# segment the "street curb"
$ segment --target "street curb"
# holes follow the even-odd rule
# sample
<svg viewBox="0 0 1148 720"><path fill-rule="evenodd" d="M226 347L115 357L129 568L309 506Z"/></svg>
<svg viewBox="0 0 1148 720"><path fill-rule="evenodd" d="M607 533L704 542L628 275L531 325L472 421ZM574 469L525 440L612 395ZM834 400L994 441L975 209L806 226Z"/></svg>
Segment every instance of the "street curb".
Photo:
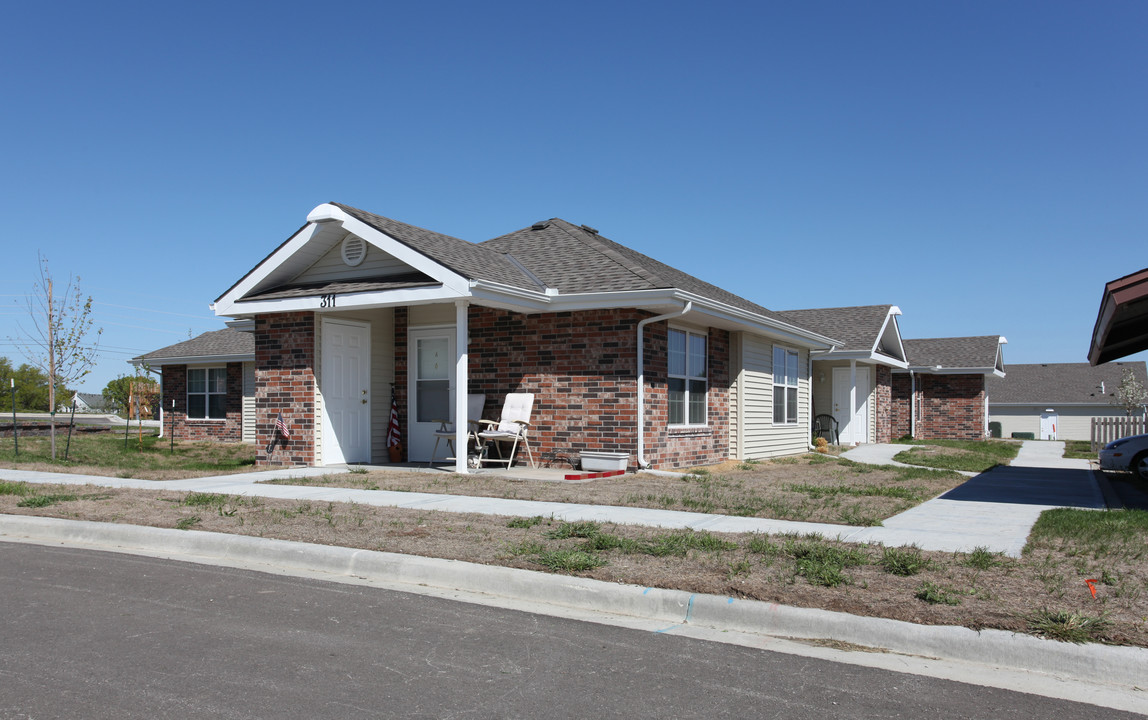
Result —
<svg viewBox="0 0 1148 720"><path fill-rule="evenodd" d="M326 574L477 593L566 608L660 621L670 625L692 625L778 637L834 640L903 654L997 666L1108 685L1143 686L1148 665L1148 648L1090 644L1074 645L998 630L975 631L964 627L918 625L906 622L748 600L629 585L459 561L246 536L28 516L0 515L0 539L154 555L207 564L215 560L260 564L276 570Z"/></svg>

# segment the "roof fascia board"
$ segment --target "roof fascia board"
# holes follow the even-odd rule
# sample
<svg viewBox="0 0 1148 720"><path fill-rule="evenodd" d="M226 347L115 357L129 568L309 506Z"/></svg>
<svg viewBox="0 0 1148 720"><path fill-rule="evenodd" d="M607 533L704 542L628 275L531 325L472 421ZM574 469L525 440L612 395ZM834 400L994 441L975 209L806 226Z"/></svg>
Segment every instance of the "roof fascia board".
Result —
<svg viewBox="0 0 1148 720"><path fill-rule="evenodd" d="M746 325L749 330L780 338L799 342L812 349L830 349L838 342L831 338L791 325L706 298L689 293L679 291L674 294L677 299L693 302L694 311L736 323Z"/></svg>
<svg viewBox="0 0 1148 720"><path fill-rule="evenodd" d="M249 354L209 355L180 356L148 359L144 357L132 358L129 363L138 367L144 365L151 367L157 367L165 365L196 365L254 361L254 353Z"/></svg>
<svg viewBox="0 0 1148 720"><path fill-rule="evenodd" d="M957 368L930 366L908 366L903 369L906 371L912 371L919 374L977 374L984 375L999 374L999 377L1004 377L1004 374L994 368Z"/></svg>
<svg viewBox="0 0 1148 720"><path fill-rule="evenodd" d="M336 306L328 307L323 305L332 301L330 296L317 295L265 300L250 300L233 303L228 309L227 317L241 318L263 313L276 313L302 311L335 312L350 309L365 309L403 305L415 305L469 298L469 294L462 297L447 287L435 287L337 294L334 300ZM218 309L216 315L225 314Z"/></svg>
<svg viewBox="0 0 1148 720"><path fill-rule="evenodd" d="M1123 412L1122 406L1114 406L1108 403L1093 402L1051 401L1004 402L995 401L990 399L990 406L1024 407L1033 406L1050 406L1048 405L1063 407L1103 407L1118 411Z"/></svg>
<svg viewBox="0 0 1148 720"><path fill-rule="evenodd" d="M813 356L813 361L852 360L856 360L903 369L908 368L908 363L878 352L858 351L814 351Z"/></svg>
<svg viewBox="0 0 1148 720"><path fill-rule="evenodd" d="M231 316L230 310L242 297L270 275L281 263L308 243L320 229L320 224L310 223L299 230L287 241L261 262L215 302L210 306L217 316Z"/></svg>

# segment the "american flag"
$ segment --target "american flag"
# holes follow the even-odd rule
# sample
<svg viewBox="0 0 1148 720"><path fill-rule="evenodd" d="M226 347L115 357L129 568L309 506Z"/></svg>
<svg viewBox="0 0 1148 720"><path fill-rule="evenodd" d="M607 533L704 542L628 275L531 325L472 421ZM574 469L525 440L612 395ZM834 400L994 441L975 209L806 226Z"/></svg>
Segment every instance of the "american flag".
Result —
<svg viewBox="0 0 1148 720"><path fill-rule="evenodd" d="M387 439L387 447L393 447L400 444L401 440L399 425L397 403L394 392L392 390L392 404Z"/></svg>
<svg viewBox="0 0 1148 720"><path fill-rule="evenodd" d="M277 430L284 439L288 439L290 436L290 432L287 423L283 420L281 415L278 415L275 422L275 426Z"/></svg>

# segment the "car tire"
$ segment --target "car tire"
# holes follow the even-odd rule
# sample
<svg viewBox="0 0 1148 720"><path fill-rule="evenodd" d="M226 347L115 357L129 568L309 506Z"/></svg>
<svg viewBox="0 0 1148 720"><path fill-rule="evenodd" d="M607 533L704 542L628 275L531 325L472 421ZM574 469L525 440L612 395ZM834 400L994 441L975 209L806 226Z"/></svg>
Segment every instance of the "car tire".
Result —
<svg viewBox="0 0 1148 720"><path fill-rule="evenodd" d="M1136 477L1142 481L1148 482L1148 452L1142 452L1132 459L1129 468Z"/></svg>

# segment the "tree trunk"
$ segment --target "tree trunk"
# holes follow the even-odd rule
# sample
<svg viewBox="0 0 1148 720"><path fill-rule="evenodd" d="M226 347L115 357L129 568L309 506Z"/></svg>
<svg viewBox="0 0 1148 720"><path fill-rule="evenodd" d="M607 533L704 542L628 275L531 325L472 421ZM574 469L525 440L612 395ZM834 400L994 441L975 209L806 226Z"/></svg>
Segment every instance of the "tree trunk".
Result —
<svg viewBox="0 0 1148 720"><path fill-rule="evenodd" d="M55 396L56 366L56 355L54 319L53 293L52 282L49 277L48 284L48 317L49 395L50 435L51 456L53 461L57 458L55 413L56 409Z"/></svg>

